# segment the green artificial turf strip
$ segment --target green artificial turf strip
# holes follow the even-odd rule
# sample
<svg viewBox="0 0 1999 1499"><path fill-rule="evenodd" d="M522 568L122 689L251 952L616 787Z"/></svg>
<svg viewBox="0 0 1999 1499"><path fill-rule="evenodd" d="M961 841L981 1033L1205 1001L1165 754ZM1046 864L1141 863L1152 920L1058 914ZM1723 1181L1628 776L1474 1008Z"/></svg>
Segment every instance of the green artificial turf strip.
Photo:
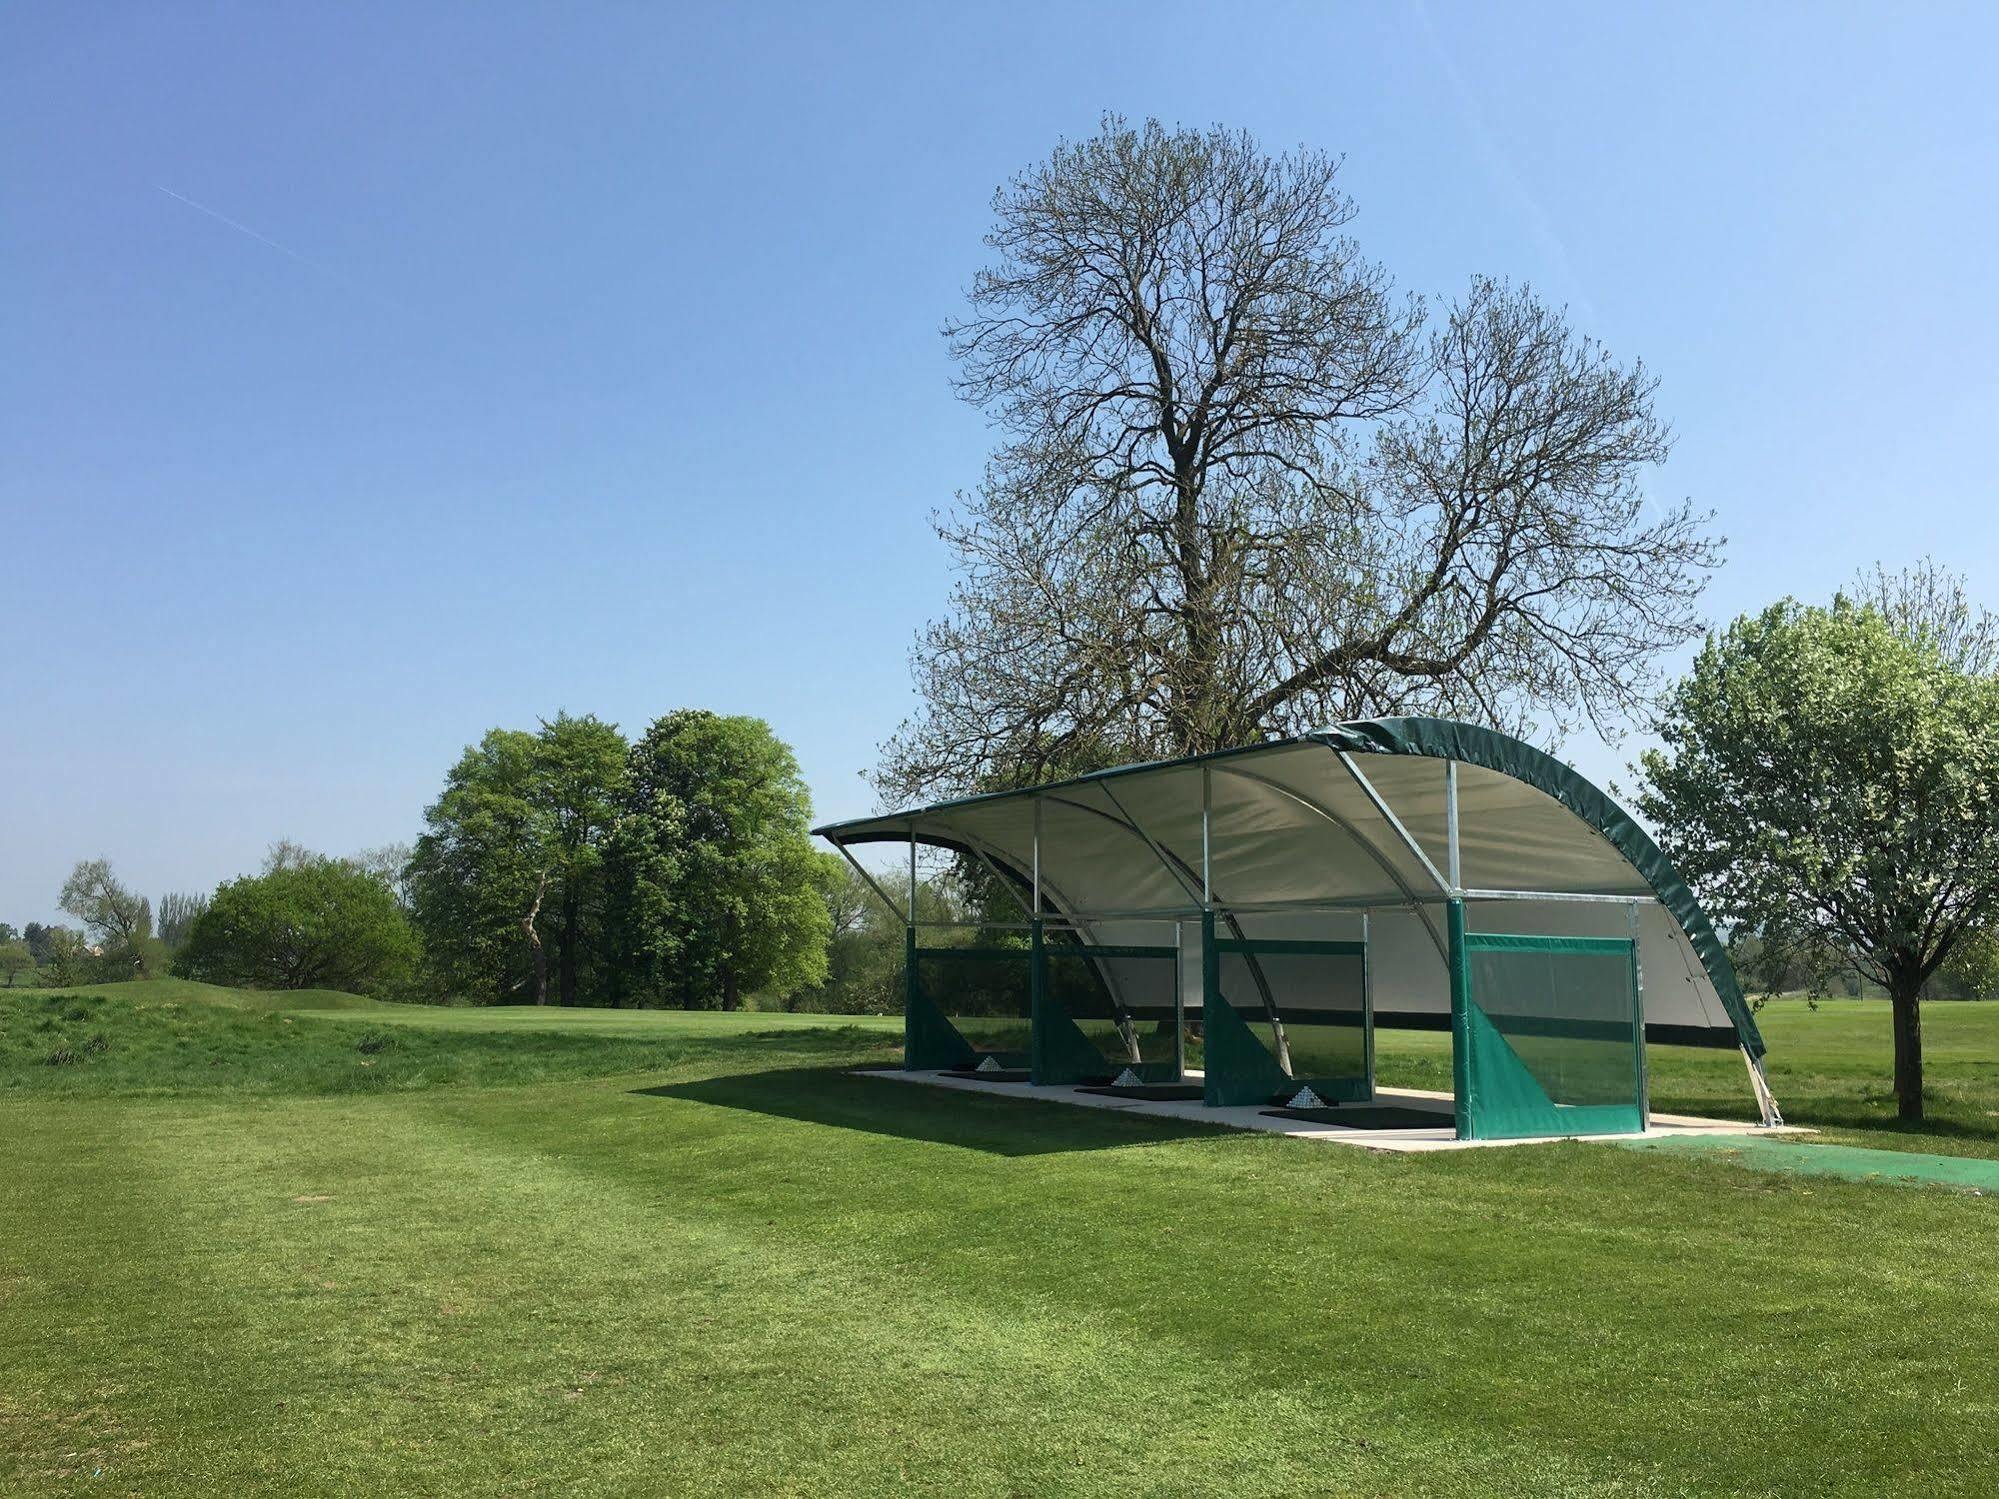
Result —
<svg viewBox="0 0 1999 1499"><path fill-rule="evenodd" d="M891 1035L820 1017L658 1015L633 1034L578 1035L549 1021L406 1023L440 1047L582 1045L600 1073L496 1087L465 1065L381 1093L326 1086L320 1062L165 1097L171 1048L131 1087L0 1097L0 1492L1229 1494L1990 1493L1999 1479L1994 1205L1962 1195L1715 1168L1711 1161L1583 1143L1405 1157L847 1075L847 1064L883 1061ZM313 1051L367 1033L365 1021L299 1018L273 1035ZM1794 1065L1831 1093L1849 1058L1842 1042L1815 1058L1794 1038ZM643 1072L612 1075L625 1046L658 1048Z"/></svg>
<svg viewBox="0 0 1999 1499"><path fill-rule="evenodd" d="M1628 1147L1705 1156L1758 1170L1842 1177L1846 1179L1947 1185L1999 1193L1999 1160L1857 1147L1823 1142L1813 1138L1742 1135L1666 1136L1619 1141Z"/></svg>

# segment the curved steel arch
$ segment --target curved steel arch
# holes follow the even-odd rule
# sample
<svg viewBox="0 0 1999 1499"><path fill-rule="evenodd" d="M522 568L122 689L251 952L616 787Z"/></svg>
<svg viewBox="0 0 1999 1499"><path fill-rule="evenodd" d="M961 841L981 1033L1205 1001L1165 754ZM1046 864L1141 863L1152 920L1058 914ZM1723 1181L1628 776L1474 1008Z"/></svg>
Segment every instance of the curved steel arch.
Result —
<svg viewBox="0 0 1999 1499"><path fill-rule="evenodd" d="M1366 838L1343 816L1311 799L1262 775L1229 764L1214 766L1215 771L1252 781L1286 797L1337 826L1370 856L1396 886L1406 901L1417 913L1437 950L1440 959L1448 965L1448 950L1444 936L1438 932L1427 905L1419 900L1400 872L1372 842Z"/></svg>

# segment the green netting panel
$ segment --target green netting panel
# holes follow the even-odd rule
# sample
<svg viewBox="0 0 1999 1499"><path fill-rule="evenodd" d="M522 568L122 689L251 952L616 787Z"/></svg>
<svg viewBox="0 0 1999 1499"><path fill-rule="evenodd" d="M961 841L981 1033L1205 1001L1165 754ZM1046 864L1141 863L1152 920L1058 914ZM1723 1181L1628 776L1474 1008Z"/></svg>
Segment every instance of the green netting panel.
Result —
<svg viewBox="0 0 1999 1499"><path fill-rule="evenodd" d="M1328 1103L1372 1098L1371 1018L1368 1011L1365 944L1349 941L1215 937L1205 940L1203 1026L1205 1099L1212 1107L1286 1102L1307 1086Z"/></svg>
<svg viewBox="0 0 1999 1499"><path fill-rule="evenodd" d="M1235 1006L1212 993L1203 996L1203 1103L1210 1107L1265 1105L1281 1097L1289 1099L1298 1089L1289 1079L1266 1044L1240 1015Z"/></svg>
<svg viewBox="0 0 1999 1499"><path fill-rule="evenodd" d="M1031 954L1027 947L923 947L908 945L905 1026L905 1069L920 1070L976 1066L988 1057L1004 1068L1029 1066L1031 1038Z"/></svg>
<svg viewBox="0 0 1999 1499"><path fill-rule="evenodd" d="M1458 1043L1464 1052L1459 1080L1463 1132L1472 1138L1639 1132L1643 1129L1642 1032L1633 944L1626 940L1469 934L1463 936L1465 996Z"/></svg>
<svg viewBox="0 0 1999 1499"><path fill-rule="evenodd" d="M1041 1084L1101 1083L1130 1070L1146 1083L1178 1082L1180 1076L1176 996L1179 968L1178 947L1165 944L1126 945L1069 941L1067 933L1052 932L1041 945L1041 988L1035 1011L1034 1082Z"/></svg>

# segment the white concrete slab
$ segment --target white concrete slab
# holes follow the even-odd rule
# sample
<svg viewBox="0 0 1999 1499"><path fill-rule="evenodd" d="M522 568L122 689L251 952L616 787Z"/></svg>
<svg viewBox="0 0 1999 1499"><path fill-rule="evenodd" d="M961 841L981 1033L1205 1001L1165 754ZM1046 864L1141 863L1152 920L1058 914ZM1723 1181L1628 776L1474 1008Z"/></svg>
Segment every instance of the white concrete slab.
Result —
<svg viewBox="0 0 1999 1499"><path fill-rule="evenodd" d="M1313 1124L1272 1117L1258 1107L1209 1108L1200 1103L1115 1098L1086 1092L1074 1087L988 1081L931 1071L866 1070L858 1075L914 1084L1210 1124L1247 1131L1258 1131L1392 1152L1412 1152L1490 1148L1551 1142L1560 1139L1611 1138L1599 1136L1548 1136L1517 1139L1464 1141L1456 1138L1451 1095L1432 1091L1382 1088L1377 1091L1376 1105L1434 1109L1440 1121L1435 1127L1395 1129L1361 1129ZM1651 1137L1714 1134L1808 1134L1814 1131L1793 1126L1764 1127L1759 1124L1653 1112L1646 1132ZM1199 1074L1190 1072L1189 1081L1198 1081Z"/></svg>

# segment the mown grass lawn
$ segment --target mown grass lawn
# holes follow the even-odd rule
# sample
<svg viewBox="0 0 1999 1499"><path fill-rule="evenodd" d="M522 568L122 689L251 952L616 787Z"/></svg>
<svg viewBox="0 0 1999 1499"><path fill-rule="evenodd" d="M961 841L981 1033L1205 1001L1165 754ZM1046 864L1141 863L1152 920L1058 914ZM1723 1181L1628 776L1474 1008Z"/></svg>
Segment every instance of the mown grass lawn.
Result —
<svg viewBox="0 0 1999 1499"><path fill-rule="evenodd" d="M331 1010L285 1013L267 997L155 996L121 993L0 998L0 1493L859 1494L1988 1494L1999 1486L1997 1203L1948 1191L1791 1178L1589 1144L1398 1158L849 1076L846 1067L890 1058L893 1029L820 1017ZM1779 1094L1794 1115L1818 1109L1872 1143L1939 1144L1871 1129L1887 1061L1870 1010L1766 1010ZM1954 1149L1991 1150L1999 1008L1933 1006L1928 1018ZM1659 1106L1744 1105L1739 1060L1660 1053L1653 1070ZM103 1049L53 1067L36 1050L101 1032ZM1436 1062L1427 1037L1385 1054L1413 1078Z"/></svg>

